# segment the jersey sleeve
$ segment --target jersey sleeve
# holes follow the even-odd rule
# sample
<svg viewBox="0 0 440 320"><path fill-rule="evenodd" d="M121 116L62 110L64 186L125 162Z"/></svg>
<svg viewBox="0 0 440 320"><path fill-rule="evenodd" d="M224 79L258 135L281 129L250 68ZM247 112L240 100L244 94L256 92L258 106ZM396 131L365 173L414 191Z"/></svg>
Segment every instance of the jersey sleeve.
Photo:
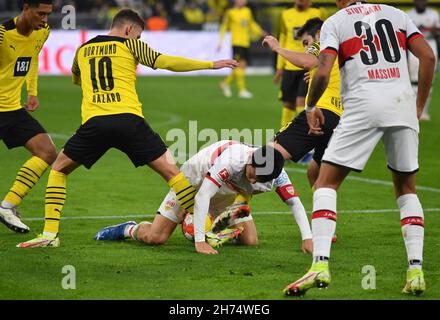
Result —
<svg viewBox="0 0 440 320"><path fill-rule="evenodd" d="M156 70L155 64L157 59L161 54L157 52L151 48L144 42L140 40L132 39L125 40L125 44L128 48L138 63Z"/></svg>
<svg viewBox="0 0 440 320"><path fill-rule="evenodd" d="M319 57L320 51L320 46L318 42L314 42L307 48L306 53L313 55L316 57Z"/></svg>
<svg viewBox="0 0 440 320"><path fill-rule="evenodd" d="M406 27L406 39L407 43L409 43L413 40L417 38L423 37L423 35L418 28L414 23L407 13L406 13L402 11L403 16L404 16Z"/></svg>
<svg viewBox="0 0 440 320"><path fill-rule="evenodd" d="M27 91L28 95L37 96L38 94L38 80L39 54L41 51L44 44L47 40L50 34L50 28L48 24L46 24L44 31L44 35L42 36L43 40L43 44L40 49L39 51L32 59L30 67L29 72L26 77Z"/></svg>
<svg viewBox="0 0 440 320"><path fill-rule="evenodd" d="M285 202L290 199L296 196L295 190L294 189L289 177L284 168L278 178L274 180L274 186L275 190L282 201Z"/></svg>
<svg viewBox="0 0 440 320"><path fill-rule="evenodd" d="M287 40L286 29L284 19L284 14L281 15L280 24L280 29L279 42L281 47L286 47L286 38ZM283 56L279 54L277 58L277 69L279 70L284 69L285 61L284 57L281 57Z"/></svg>
<svg viewBox="0 0 440 320"><path fill-rule="evenodd" d="M72 82L77 85L81 85L81 74L78 62L78 56L79 48L76 52L72 66L71 70L72 74Z"/></svg>
<svg viewBox="0 0 440 320"><path fill-rule="evenodd" d="M326 20L323 25L321 31L320 40L320 44L321 52L328 52L332 53L337 54L339 49L339 38L337 28L334 21L330 18L331 19Z"/></svg>
<svg viewBox="0 0 440 320"><path fill-rule="evenodd" d="M1 23L0 26L0 49L2 46L3 42L6 30L6 29Z"/></svg>
<svg viewBox="0 0 440 320"><path fill-rule="evenodd" d="M224 17L222 21L222 23L220 27L220 45L223 41L224 37L226 33L229 28L229 11L228 9L225 13Z"/></svg>

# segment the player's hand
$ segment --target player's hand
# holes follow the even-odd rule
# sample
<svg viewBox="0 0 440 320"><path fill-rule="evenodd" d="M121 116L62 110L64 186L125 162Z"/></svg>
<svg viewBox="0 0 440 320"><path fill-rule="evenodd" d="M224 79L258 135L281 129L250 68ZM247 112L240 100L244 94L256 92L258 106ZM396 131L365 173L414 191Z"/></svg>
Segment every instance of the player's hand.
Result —
<svg viewBox="0 0 440 320"><path fill-rule="evenodd" d="M304 253L313 253L313 243L312 239L306 239L302 241L301 249L303 252Z"/></svg>
<svg viewBox="0 0 440 320"><path fill-rule="evenodd" d="M304 75L304 78L303 78L306 83L308 84L310 80L310 72L306 72Z"/></svg>
<svg viewBox="0 0 440 320"><path fill-rule="evenodd" d="M26 110L32 112L36 110L39 106L39 101L37 97L37 96L28 95L28 99L27 103L23 106Z"/></svg>
<svg viewBox="0 0 440 320"><path fill-rule="evenodd" d="M226 59L228 60L222 60L214 61L214 65L213 69L231 68L233 69L239 66L239 64L236 60L230 59Z"/></svg>
<svg viewBox="0 0 440 320"><path fill-rule="evenodd" d="M314 110L310 112L306 112L308 125L309 125L309 135L323 135L324 133L322 130L322 126L325 122L325 118L322 112L319 108L315 107L315 109Z"/></svg>
<svg viewBox="0 0 440 320"><path fill-rule="evenodd" d="M196 250L197 253L208 254L208 255L213 254L218 254L218 251L212 248L208 243L204 242L195 242L195 246Z"/></svg>
<svg viewBox="0 0 440 320"><path fill-rule="evenodd" d="M280 45L278 41L275 37L269 35L267 36L266 36L262 42L262 46L266 48L270 48L272 51L277 52L277 51L280 47Z"/></svg>
<svg viewBox="0 0 440 320"><path fill-rule="evenodd" d="M277 84L281 81L283 74L283 70L281 69L277 69L273 80L274 83Z"/></svg>

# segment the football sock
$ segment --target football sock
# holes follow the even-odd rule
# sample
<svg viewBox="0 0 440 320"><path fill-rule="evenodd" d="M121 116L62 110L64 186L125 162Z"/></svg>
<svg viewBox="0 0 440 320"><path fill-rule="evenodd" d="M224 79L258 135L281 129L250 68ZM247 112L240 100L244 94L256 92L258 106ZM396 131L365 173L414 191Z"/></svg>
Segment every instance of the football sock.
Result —
<svg viewBox="0 0 440 320"><path fill-rule="evenodd" d="M296 115L296 111L285 107L283 107L282 111L281 124L281 128L282 128L292 121Z"/></svg>
<svg viewBox="0 0 440 320"><path fill-rule="evenodd" d="M45 202L45 219L44 234L47 235L54 234L58 234L59 230L59 226L61 214L66 198L66 194L67 176L63 173L52 170L49 175L48 184L47 183Z"/></svg>
<svg viewBox="0 0 440 320"><path fill-rule="evenodd" d="M125 228L124 233L124 237L129 238L130 238L137 241L141 241L139 238L139 229L141 225L147 224L152 225L152 223L150 222L141 222L141 223L134 225L130 225Z"/></svg>
<svg viewBox="0 0 440 320"><path fill-rule="evenodd" d="M235 79L235 75L234 70L223 82L228 85L232 85L231 84L234 80Z"/></svg>
<svg viewBox="0 0 440 320"><path fill-rule="evenodd" d="M239 68L234 69L236 79L239 92L245 91L246 89L245 76L245 72L243 68L237 67Z"/></svg>
<svg viewBox="0 0 440 320"><path fill-rule="evenodd" d="M2 206L6 208L10 208L18 206L21 204L22 200L36 183L40 180L41 177L49 166L46 162L39 158L34 156L23 165L19 171L14 182L12 187L2 203Z"/></svg>
<svg viewBox="0 0 440 320"><path fill-rule="evenodd" d="M182 172L181 172L170 180L168 183L173 190L176 195L179 202L182 208L187 212L192 214L194 210L194 199L196 192L196 190L191 184Z"/></svg>
<svg viewBox="0 0 440 320"><path fill-rule="evenodd" d="M238 203L242 202L249 203L250 199L251 201L252 195L244 194L239 194L241 193L237 194L235 198L234 203Z"/></svg>
<svg viewBox="0 0 440 320"><path fill-rule="evenodd" d="M330 253L332 238L336 229L336 210L337 194L335 190L330 188L320 188L315 191L313 198L312 230L313 238L313 243L314 249L313 253L314 263L317 257L324 257L328 259L330 257Z"/></svg>
<svg viewBox="0 0 440 320"><path fill-rule="evenodd" d="M424 216L421 204L416 194L406 194L401 196L397 199L397 203L400 210L401 224L401 228L407 253L410 268L421 268L423 257L424 227Z"/></svg>

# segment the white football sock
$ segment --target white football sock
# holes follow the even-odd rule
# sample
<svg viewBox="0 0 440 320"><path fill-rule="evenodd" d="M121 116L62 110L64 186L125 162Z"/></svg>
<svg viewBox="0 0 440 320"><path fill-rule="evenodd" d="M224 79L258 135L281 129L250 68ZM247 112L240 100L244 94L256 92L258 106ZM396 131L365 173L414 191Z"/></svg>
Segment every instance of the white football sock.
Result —
<svg viewBox="0 0 440 320"><path fill-rule="evenodd" d="M1 203L1 207L5 208L6 209L11 209L15 207L15 205L7 201L3 200Z"/></svg>
<svg viewBox="0 0 440 320"><path fill-rule="evenodd" d="M336 210L337 194L334 189L326 188L320 188L315 191L313 198L312 230L314 251L313 252L313 262L321 261L325 261L324 258L330 258L331 241L336 229Z"/></svg>
<svg viewBox="0 0 440 320"><path fill-rule="evenodd" d="M410 265L410 269L415 268L421 268L421 264L423 260L424 225L424 218L423 209L419 200L416 194L406 194L401 196L397 199L397 203L400 210L402 235L403 235L406 248L408 260Z"/></svg>

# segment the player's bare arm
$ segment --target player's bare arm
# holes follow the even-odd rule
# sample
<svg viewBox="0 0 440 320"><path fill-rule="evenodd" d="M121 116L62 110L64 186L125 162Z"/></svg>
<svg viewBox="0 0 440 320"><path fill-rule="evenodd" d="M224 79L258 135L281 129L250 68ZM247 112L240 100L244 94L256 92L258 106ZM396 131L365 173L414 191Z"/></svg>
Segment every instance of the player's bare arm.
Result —
<svg viewBox="0 0 440 320"><path fill-rule="evenodd" d="M419 67L417 99L417 117L420 119L426 102L429 96L429 94L432 83L436 61L435 55L427 41L421 37L413 40L409 42L408 47L411 52L419 59Z"/></svg>
<svg viewBox="0 0 440 320"><path fill-rule="evenodd" d="M310 130L309 134L322 135L323 133L321 126L325 121L324 115L320 109L315 107L328 85L332 68L334 63L336 59L336 55L332 53L325 52L320 54L319 59L319 63L318 68L314 77L313 78L307 102L307 108L306 106L308 125L309 123Z"/></svg>
<svg viewBox="0 0 440 320"><path fill-rule="evenodd" d="M318 58L309 53L293 51L286 49L281 47L278 41L275 37L271 36L266 36L262 43L263 47L269 48L274 52L280 55L294 65L302 69L309 70L314 68L318 66L319 62Z"/></svg>

